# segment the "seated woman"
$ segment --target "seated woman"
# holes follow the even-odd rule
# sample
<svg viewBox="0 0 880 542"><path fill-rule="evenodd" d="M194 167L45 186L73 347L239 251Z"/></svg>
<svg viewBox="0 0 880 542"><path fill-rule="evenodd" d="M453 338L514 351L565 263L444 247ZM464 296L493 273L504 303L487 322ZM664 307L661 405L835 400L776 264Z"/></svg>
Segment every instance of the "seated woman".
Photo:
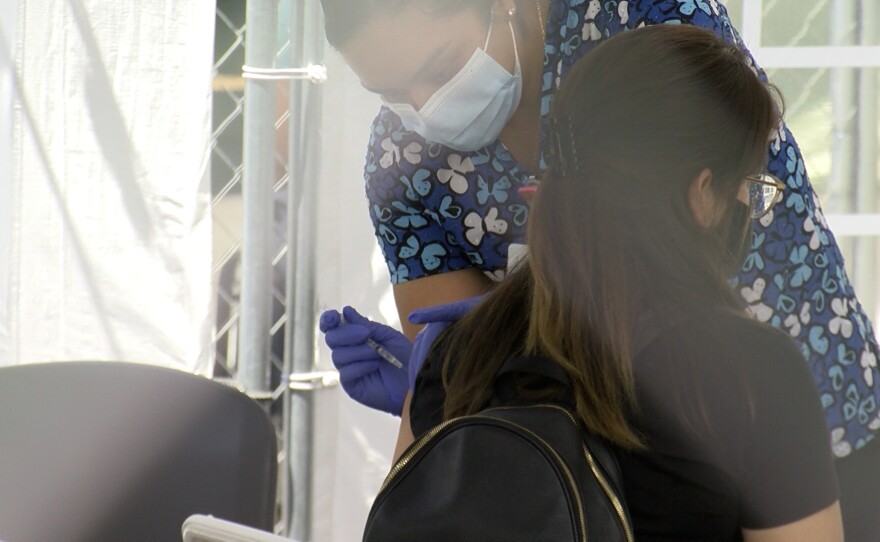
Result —
<svg viewBox="0 0 880 542"><path fill-rule="evenodd" d="M769 212L784 186L764 172L767 143L781 121L769 88L757 78L742 51L694 27L652 26L615 36L578 62L562 86L552 109L553 129L546 142L551 158L532 206L528 228L529 257L469 313L440 335L416 379L409 421L416 438L445 419L477 412L488 402L495 373L505 361L519 355L546 355L566 370L572 380L578 415L590 431L608 440L617 449L636 540L641 542L674 540L831 542L843 540L836 480L824 417L814 382L790 336L749 318L729 282L751 240L751 221Z"/></svg>

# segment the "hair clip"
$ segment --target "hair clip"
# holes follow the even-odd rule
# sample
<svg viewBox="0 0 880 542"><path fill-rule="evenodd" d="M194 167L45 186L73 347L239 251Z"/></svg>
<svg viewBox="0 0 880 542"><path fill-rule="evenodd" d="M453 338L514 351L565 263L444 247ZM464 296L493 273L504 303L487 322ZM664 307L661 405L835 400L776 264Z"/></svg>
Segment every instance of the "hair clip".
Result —
<svg viewBox="0 0 880 542"><path fill-rule="evenodd" d="M546 144L548 144L546 154L549 158L548 168L556 167L558 172L563 176L580 175L580 167L575 136L574 124L569 116L559 118L550 118L549 120Z"/></svg>
<svg viewBox="0 0 880 542"><path fill-rule="evenodd" d="M515 6L508 8L505 12L498 11L493 7L490 12L492 19L498 20L503 18L509 20L515 16L516 12L516 7Z"/></svg>

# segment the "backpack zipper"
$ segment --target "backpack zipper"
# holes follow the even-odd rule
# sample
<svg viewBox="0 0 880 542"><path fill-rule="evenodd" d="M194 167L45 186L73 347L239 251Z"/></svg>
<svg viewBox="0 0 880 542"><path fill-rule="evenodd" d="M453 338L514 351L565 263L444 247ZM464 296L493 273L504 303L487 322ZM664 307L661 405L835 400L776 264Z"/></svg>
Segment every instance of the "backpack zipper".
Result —
<svg viewBox="0 0 880 542"><path fill-rule="evenodd" d="M594 475L598 480L602 488L605 492L617 514L622 524L627 542L634 542L634 538L631 527L624 513L623 507L618 497L614 492L596 464L587 446L582 444L585 457Z"/></svg>
<svg viewBox="0 0 880 542"><path fill-rule="evenodd" d="M586 460L594 476L598 481L617 514L624 531L625 537L627 542L634 542L634 537L630 523L627 519L620 499L607 480L595 461L586 444L582 442L582 449ZM547 404L541 404L539 405L530 405L527 407L498 407L487 409L487 411L498 410L511 410L519 408L532 408L537 407L554 409L566 415L569 420L579 429L581 427L570 411L557 405Z"/></svg>
<svg viewBox="0 0 880 542"><path fill-rule="evenodd" d="M413 457L439 433L451 424L462 418L455 418L437 425L426 433L408 449L406 451L393 466L386 477L377 495L382 494L389 484L406 466Z"/></svg>
<svg viewBox="0 0 880 542"><path fill-rule="evenodd" d="M576 503L578 526L580 533L580 541L588 542L586 524L580 492L573 475L567 465L553 448L543 439L532 431L513 422L502 419L478 415L471 415L452 419L442 423L431 430L416 442L398 461L392 468L385 480L377 495L376 501L395 477L401 472L412 459L416 455L436 436L450 425L465 420L475 420L488 421L513 427L527 434L541 444L545 450L551 454L556 464L561 468L568 482L570 493L574 496ZM503 408L489 409L495 411Z"/></svg>

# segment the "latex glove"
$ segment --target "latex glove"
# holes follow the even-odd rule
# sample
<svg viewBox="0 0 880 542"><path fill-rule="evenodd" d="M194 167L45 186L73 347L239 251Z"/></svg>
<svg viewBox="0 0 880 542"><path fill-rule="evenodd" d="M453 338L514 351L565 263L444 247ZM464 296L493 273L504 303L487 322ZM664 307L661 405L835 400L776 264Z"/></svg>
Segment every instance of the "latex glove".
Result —
<svg viewBox="0 0 880 542"><path fill-rule="evenodd" d="M415 381L432 345L443 331L466 314L486 296L480 295L457 302L431 307L420 308L410 313L408 320L414 324L425 324L424 328L416 335L408 367L410 389L414 389Z"/></svg>
<svg viewBox="0 0 880 542"><path fill-rule="evenodd" d="M340 382L343 388L352 399L366 406L399 416L409 389L407 365L412 351L412 344L406 336L389 326L371 321L347 305L341 314L334 310L325 311L320 317L319 328L324 334L325 342L332 352L332 360L340 375ZM397 367L377 353L376 345L382 348L402 363L402 367ZM369 344L370 340L374 341L373 345Z"/></svg>

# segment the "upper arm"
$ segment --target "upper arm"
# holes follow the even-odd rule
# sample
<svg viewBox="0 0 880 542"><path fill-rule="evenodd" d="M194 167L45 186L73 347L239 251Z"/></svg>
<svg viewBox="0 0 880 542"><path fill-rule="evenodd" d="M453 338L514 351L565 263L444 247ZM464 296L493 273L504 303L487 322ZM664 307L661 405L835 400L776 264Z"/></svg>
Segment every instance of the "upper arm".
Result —
<svg viewBox="0 0 880 542"><path fill-rule="evenodd" d="M415 309L449 303L473 297L484 293L490 289L491 283L483 273L475 268L469 268L437 275L433 275L394 285L393 290L402 328L405 335L412 340L421 327L410 323L407 316Z"/></svg>
<svg viewBox="0 0 880 542"><path fill-rule="evenodd" d="M755 530L743 529L744 542L842 542L844 538L839 502L835 502L830 506L811 515L788 524L772 528Z"/></svg>
<svg viewBox="0 0 880 542"><path fill-rule="evenodd" d="M398 435L392 459L392 465L396 463L405 450L415 441L414 436L410 422L410 407L412 400L412 390L407 395L402 409L401 418Z"/></svg>
<svg viewBox="0 0 880 542"><path fill-rule="evenodd" d="M524 244L529 209L516 187L531 183L531 177L500 142L473 152L462 152L426 142L420 135L405 130L398 116L386 108L382 108L373 124L364 170L369 211L377 239L388 267L403 331L412 340L419 328L408 323L409 312L418 308L453 302L483 294L489 290L493 281L502 280L508 266L510 244Z"/></svg>
<svg viewBox="0 0 880 542"><path fill-rule="evenodd" d="M508 238L518 239L520 228L508 227L507 209L497 218L503 232L483 231L489 227L469 216L490 212L488 200L482 207L477 193L479 189L474 166L468 161L466 166L457 166L469 172L460 174L461 180L449 179L449 163L458 164L462 159L441 153L436 156L429 154L423 141L417 135L404 131L395 115L382 111L374 124L365 170L366 194L375 234L388 267L403 328L411 339L416 329L408 324L407 316L412 309L461 299L483 293L489 288L489 281L481 270L494 271L505 267ZM479 240L477 244L470 244L469 240Z"/></svg>
<svg viewBox="0 0 880 542"><path fill-rule="evenodd" d="M815 384L810 371L790 337L750 321L725 347L732 350L739 341L750 344L734 361L743 365L748 408L733 413L730 426L741 429L730 436L728 447L741 450L742 463L737 477L741 486L743 526L758 531L779 525L796 524L829 507L839 496L827 426Z"/></svg>
<svg viewBox="0 0 880 542"><path fill-rule="evenodd" d="M445 150L430 152L428 144L417 135L403 129L397 116L383 109L374 123L365 168L366 193L369 203L369 212L381 250L388 266L403 332L412 339L419 328L408 323L408 315L413 309L457 301L485 293L492 285L485 272L499 279L504 275L509 244L524 242L528 208L514 188L523 175L509 155L501 152L501 147L483 149L492 159L487 162L478 160L476 155Z"/></svg>

